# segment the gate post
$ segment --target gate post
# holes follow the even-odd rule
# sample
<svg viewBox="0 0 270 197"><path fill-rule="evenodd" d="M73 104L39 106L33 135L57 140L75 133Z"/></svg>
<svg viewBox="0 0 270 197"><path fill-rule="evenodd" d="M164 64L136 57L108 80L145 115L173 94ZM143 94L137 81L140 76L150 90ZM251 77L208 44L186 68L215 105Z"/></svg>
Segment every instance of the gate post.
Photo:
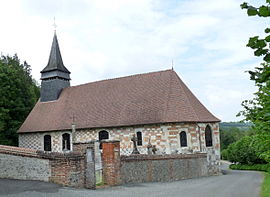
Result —
<svg viewBox="0 0 270 197"><path fill-rule="evenodd" d="M90 189L94 189L96 188L96 184L95 167L95 157L94 142L92 141L88 141L90 142L78 143L73 143L73 151L82 153L85 155L84 172L84 187Z"/></svg>
<svg viewBox="0 0 270 197"><path fill-rule="evenodd" d="M96 184L95 167L95 153L94 148L92 145L91 147L87 147L86 152L86 157L85 174L85 187L89 189L94 189L96 188Z"/></svg>
<svg viewBox="0 0 270 197"><path fill-rule="evenodd" d="M113 141L105 140L106 141L102 141L102 153L103 173L103 179L105 184L110 185L118 185L121 183L120 174L120 141L114 140Z"/></svg>

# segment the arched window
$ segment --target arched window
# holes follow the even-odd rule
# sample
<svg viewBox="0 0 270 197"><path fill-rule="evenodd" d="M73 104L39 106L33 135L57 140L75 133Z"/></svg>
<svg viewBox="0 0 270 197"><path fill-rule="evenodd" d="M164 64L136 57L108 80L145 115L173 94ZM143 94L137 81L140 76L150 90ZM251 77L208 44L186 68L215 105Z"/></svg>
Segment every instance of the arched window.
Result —
<svg viewBox="0 0 270 197"><path fill-rule="evenodd" d="M70 134L66 133L65 132L62 136L62 150L67 151L67 150L71 150L70 139Z"/></svg>
<svg viewBox="0 0 270 197"><path fill-rule="evenodd" d="M187 136L185 131L182 131L180 134L180 143L181 147L187 147Z"/></svg>
<svg viewBox="0 0 270 197"><path fill-rule="evenodd" d="M142 132L139 131L135 134L137 134L137 144L138 146L142 146Z"/></svg>
<svg viewBox="0 0 270 197"><path fill-rule="evenodd" d="M51 136L49 135L45 135L44 138L44 151L51 151Z"/></svg>
<svg viewBox="0 0 270 197"><path fill-rule="evenodd" d="M102 149L102 145L101 140L108 139L109 139L109 133L107 131L103 130L99 132L99 136L100 146L99 148Z"/></svg>
<svg viewBox="0 0 270 197"><path fill-rule="evenodd" d="M212 131L209 125L207 125L205 129L205 137L206 147L208 147L212 146Z"/></svg>

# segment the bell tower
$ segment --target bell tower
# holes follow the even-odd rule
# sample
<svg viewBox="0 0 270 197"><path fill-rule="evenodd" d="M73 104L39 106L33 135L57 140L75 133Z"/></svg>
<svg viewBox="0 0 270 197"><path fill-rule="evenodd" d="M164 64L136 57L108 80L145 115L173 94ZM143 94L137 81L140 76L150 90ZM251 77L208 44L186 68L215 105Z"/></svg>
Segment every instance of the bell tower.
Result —
<svg viewBox="0 0 270 197"><path fill-rule="evenodd" d="M43 102L52 101L57 100L63 88L69 87L70 85L70 71L64 66L61 55L57 38L55 31L54 35L50 53L49 60L47 65L41 72L41 94L40 101Z"/></svg>

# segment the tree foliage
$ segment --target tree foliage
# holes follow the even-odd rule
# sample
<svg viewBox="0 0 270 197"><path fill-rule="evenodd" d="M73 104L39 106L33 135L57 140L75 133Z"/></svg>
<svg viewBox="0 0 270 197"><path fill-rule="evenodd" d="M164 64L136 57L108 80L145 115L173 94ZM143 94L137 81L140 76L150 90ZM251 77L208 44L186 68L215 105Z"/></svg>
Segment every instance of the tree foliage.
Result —
<svg viewBox="0 0 270 197"><path fill-rule="evenodd" d="M31 110L39 97L39 88L36 82L31 75L31 67L25 62L21 63L16 54L12 57L8 56L1 56L0 59L0 144L13 145L17 145L17 136L16 132Z"/></svg>
<svg viewBox="0 0 270 197"><path fill-rule="evenodd" d="M264 30L267 35L263 38L259 38L259 36L255 36L250 38L248 43L247 46L255 50L254 53L255 56L263 56L264 61L270 63L270 52L268 44L270 43L270 28L267 28ZM266 0L266 5L263 5L257 8L253 6L248 4L249 3L244 2L241 6L242 9L246 9L247 11L248 16L249 16L270 17L270 0Z"/></svg>
<svg viewBox="0 0 270 197"><path fill-rule="evenodd" d="M243 137L249 134L249 131L245 131L238 129L240 128L234 127L230 127L232 128L221 128L220 131L220 142L221 150L222 150L226 149L229 145L239 140Z"/></svg>
<svg viewBox="0 0 270 197"><path fill-rule="evenodd" d="M258 132L270 132L270 51L269 47L270 43L270 27L265 29L266 36L263 38L259 38L259 36L255 36L250 38L247 46L254 50L254 56L262 56L264 61L260 66L256 67L254 71L249 71L250 79L256 83L254 84L258 87L258 91L255 94L255 98L251 100L246 100L241 103L244 108L238 115L242 115L246 118L244 119L250 121L254 124L254 129ZM270 17L270 0L266 0L266 5L263 5L257 8L247 3L240 4L242 9L246 9L249 16Z"/></svg>
<svg viewBox="0 0 270 197"><path fill-rule="evenodd" d="M229 160L233 162L237 162L241 164L248 164L265 163L270 162L270 51L269 47L270 41L270 28L266 28L264 31L267 35L263 38L258 37L260 36L255 36L250 38L247 46L254 50L254 55L263 57L264 62L260 66L256 67L254 71L249 71L250 79L256 83L254 84L258 87L258 91L255 93L255 97L251 100L246 100L241 103L244 108L245 109L238 114L243 115L247 121L251 121L254 125L253 128L256 132L256 135L247 136L228 146L227 150L223 150L223 155ZM247 10L248 17L249 16L270 17L270 0L266 0L266 5L263 5L257 8L245 2L246 3L241 4L241 8Z"/></svg>
<svg viewBox="0 0 270 197"><path fill-rule="evenodd" d="M227 159L232 162L237 162L243 164L252 164L265 163L269 162L268 158L268 154L270 149L270 135L268 134L257 134L259 135L246 136L234 143L229 145L229 146L226 153Z"/></svg>

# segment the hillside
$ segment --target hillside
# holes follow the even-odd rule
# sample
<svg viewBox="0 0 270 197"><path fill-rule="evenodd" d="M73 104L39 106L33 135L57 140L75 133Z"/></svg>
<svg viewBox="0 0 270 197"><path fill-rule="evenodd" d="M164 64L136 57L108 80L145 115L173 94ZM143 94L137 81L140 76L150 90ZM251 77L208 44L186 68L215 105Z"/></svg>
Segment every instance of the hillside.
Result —
<svg viewBox="0 0 270 197"><path fill-rule="evenodd" d="M224 130L232 128L237 128L241 130L248 130L252 125L252 123L235 122L234 122L222 122L221 121L220 126L221 131L222 129Z"/></svg>

